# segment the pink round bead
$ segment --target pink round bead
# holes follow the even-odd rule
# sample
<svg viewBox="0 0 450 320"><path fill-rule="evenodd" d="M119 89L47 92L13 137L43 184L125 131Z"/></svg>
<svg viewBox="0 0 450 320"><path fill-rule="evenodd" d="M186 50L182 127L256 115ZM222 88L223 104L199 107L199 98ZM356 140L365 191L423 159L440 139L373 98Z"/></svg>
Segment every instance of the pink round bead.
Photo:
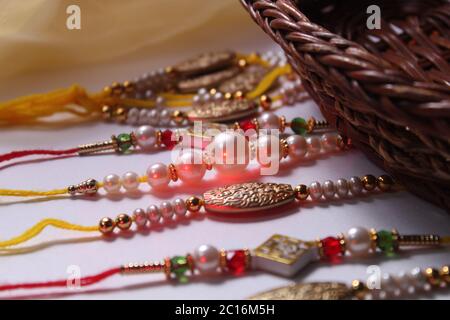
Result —
<svg viewBox="0 0 450 320"><path fill-rule="evenodd" d="M156 163L149 167L147 171L147 179L150 186L154 189L167 187L168 183L169 185L170 179L168 169L166 165L162 163Z"/></svg>

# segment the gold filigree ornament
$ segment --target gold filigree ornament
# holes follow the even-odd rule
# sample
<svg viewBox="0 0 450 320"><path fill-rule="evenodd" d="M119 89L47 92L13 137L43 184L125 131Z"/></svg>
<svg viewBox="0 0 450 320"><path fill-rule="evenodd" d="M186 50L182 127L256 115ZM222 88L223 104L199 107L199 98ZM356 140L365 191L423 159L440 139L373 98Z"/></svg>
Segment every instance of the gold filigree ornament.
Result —
<svg viewBox="0 0 450 320"><path fill-rule="evenodd" d="M295 193L291 185L284 184L252 182L248 183L236 184L218 188L205 192L203 196L205 209L212 212L227 213L253 212L270 209L284 205L295 200Z"/></svg>
<svg viewBox="0 0 450 320"><path fill-rule="evenodd" d="M350 299L352 296L352 290L342 283L332 282L316 282L314 283L308 283L304 284L300 283L269 290L250 297L251 300L339 300Z"/></svg>
<svg viewBox="0 0 450 320"><path fill-rule="evenodd" d="M256 113L258 109L256 103L250 100L244 99L238 100L232 100L214 101L195 107L187 112L187 117L191 122L196 121L217 122L221 122L232 121L243 118L248 117Z"/></svg>

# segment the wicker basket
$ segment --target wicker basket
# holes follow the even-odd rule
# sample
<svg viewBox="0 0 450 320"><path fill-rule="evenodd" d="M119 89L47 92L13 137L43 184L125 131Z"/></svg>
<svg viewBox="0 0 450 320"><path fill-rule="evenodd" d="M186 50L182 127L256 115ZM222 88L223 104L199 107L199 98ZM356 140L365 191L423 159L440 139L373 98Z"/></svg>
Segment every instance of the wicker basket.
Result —
<svg viewBox="0 0 450 320"><path fill-rule="evenodd" d="M344 1L320 0L302 0L295 3L288 0L269 1L240 0L253 19L283 48L295 70L299 73L308 92L318 104L327 120L335 126L339 132L351 139L352 143L414 193L450 211L450 2L443 0L387 0L383 1L349 0ZM367 7L375 3L381 8L382 30L370 30L366 27Z"/></svg>

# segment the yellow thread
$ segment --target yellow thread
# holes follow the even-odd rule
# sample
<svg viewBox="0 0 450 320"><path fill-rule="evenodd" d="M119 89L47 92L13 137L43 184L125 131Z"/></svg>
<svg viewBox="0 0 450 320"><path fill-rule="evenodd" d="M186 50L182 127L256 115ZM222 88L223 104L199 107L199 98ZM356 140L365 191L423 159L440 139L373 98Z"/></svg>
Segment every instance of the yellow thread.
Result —
<svg viewBox="0 0 450 320"><path fill-rule="evenodd" d="M89 232L98 231L98 226L83 226L69 223L65 221L54 219L46 219L41 221L26 231L22 234L18 236L5 241L0 241L0 248L4 248L17 245L21 243L25 242L35 237L41 233L47 226L52 226L56 228L68 230L72 230L84 232Z"/></svg>
<svg viewBox="0 0 450 320"><path fill-rule="evenodd" d="M263 79L253 91L250 92L245 96L249 99L254 99L261 95L269 89L273 84L276 79L282 75L283 75L287 74L291 72L291 68L290 65L283 65L285 66L275 68L264 77Z"/></svg>
<svg viewBox="0 0 450 320"><path fill-rule="evenodd" d="M50 196L66 194L67 192L67 188L63 189L57 189L46 191L21 190L1 189L0 190L0 196L13 196L20 197L41 196Z"/></svg>

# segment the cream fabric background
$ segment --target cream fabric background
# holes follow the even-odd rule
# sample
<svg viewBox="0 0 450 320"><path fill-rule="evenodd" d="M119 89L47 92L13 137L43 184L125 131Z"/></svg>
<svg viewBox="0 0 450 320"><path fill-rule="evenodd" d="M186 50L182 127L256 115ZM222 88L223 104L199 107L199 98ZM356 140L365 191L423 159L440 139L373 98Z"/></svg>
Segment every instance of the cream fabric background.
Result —
<svg viewBox="0 0 450 320"><path fill-rule="evenodd" d="M160 54L158 47L164 43L166 47L172 44L178 49L183 45L201 45L206 48L206 43L211 37L230 36L243 28L247 28L253 23L237 0L64 0L0 0L0 56L1 66L0 81L12 76L16 76L27 72L60 69L69 66L109 61L137 52L148 55L150 57ZM66 26L67 13L66 8L72 4L78 4L81 9L81 30L68 30ZM208 36L203 36L199 39L196 35L213 24ZM217 27L230 32L227 34L216 34Z"/></svg>

